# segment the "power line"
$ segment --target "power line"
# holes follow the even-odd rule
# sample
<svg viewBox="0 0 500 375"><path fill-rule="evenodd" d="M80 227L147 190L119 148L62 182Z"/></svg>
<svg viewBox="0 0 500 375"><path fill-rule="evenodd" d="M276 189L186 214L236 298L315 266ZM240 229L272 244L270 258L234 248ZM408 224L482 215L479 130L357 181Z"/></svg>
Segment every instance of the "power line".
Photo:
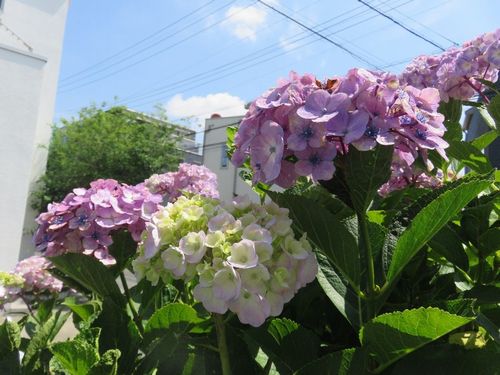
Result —
<svg viewBox="0 0 500 375"><path fill-rule="evenodd" d="M193 88L216 81L220 79L255 66L292 52L304 45L298 45L286 51L277 51L274 47L279 45L279 41L268 46L225 64L209 70L181 80L169 84L153 90L149 94L130 97L121 101L121 103L128 104L146 99L150 97L154 97L173 90L186 83L196 80L196 84L187 89ZM327 35L333 35L339 32L358 25L377 16L372 16L367 19L363 19L340 30L337 30ZM294 40L292 44L308 38L312 35L307 35ZM211 79L207 81L201 82L196 78L206 76ZM322 32L330 27L340 24L348 18L334 24L334 25L321 29ZM275 52L277 52L272 56L263 60L260 59ZM243 65L243 67L231 72L230 70ZM221 76L220 73L224 73L225 70L230 72ZM325 22L323 24L337 18L337 16ZM357 16L368 12L365 11L356 15ZM307 32L301 32L295 36L306 33ZM411 1L407 1L399 6L401 6ZM260 53L270 49L270 52ZM242 60L243 64L238 63ZM148 101L146 104L154 101ZM319 41L319 39L311 43ZM353 17L348 19L353 19ZM293 39L293 37L288 39Z"/></svg>
<svg viewBox="0 0 500 375"><path fill-rule="evenodd" d="M376 69L380 70L380 68L347 48L340 44L327 37L301 22L281 11L270 5L266 3L262 0L258 0L256 1L286 18L302 27L339 48L346 52L357 59L375 68Z"/></svg>
<svg viewBox="0 0 500 375"><path fill-rule="evenodd" d="M121 68L103 76L76 86L62 89L61 93L72 91L89 85L93 83L98 82L110 77L150 59L175 47L188 40L200 35L201 33L214 27L254 4L254 3L242 8L228 16L203 28L202 29L191 34L177 42L155 52L141 59L131 63ZM130 57L123 59L112 65L91 74L81 79L86 78L113 67L118 64L130 60ZM151 46L142 49L135 53L132 57L139 55L142 52L151 48ZM232 0L227 4L213 12L210 15L215 13L219 10L226 7L230 4L235 2L237 0ZM153 46L170 37L168 36L155 43ZM195 21L188 26L199 23L199 21ZM71 85L78 82L77 81L68 84Z"/></svg>
<svg viewBox="0 0 500 375"><path fill-rule="evenodd" d="M261 57L265 57L267 53L262 56L257 56L246 61L247 65L239 69L229 72L225 74L216 76L210 75L210 79L203 82L196 80L196 84L191 86L185 87L182 89L185 91L205 85L209 83L217 81L221 79L239 72L256 66L256 65L264 63L292 52L302 47L304 45L298 45L290 49L276 54L275 55L260 61L251 62ZM160 94L157 89L155 94L143 95L142 97L124 102L127 105L146 99L145 98L157 96L163 93L171 91L180 86L174 83L166 86L171 88L162 89ZM372 16L367 19L362 20L331 33L327 36L333 35L339 32L358 25L363 22L364 22L377 16ZM141 104L139 105L144 105L158 101L155 99ZM189 82L193 81L195 77L191 77L183 80ZM209 72L199 73L198 76L208 75ZM297 39L295 42L308 38L308 36ZM233 69L242 64L238 64L233 67L229 67L229 69ZM317 39L309 44L318 42L321 39ZM401 6L406 4L412 0L399 5ZM214 73L216 74L223 73L223 71Z"/></svg>
<svg viewBox="0 0 500 375"><path fill-rule="evenodd" d="M411 17L407 15L396 9L395 10L396 12L408 19L416 23L422 27L427 29L444 39L456 46L459 46L459 43L449 38L430 27ZM394 10L393 8L390 10Z"/></svg>
<svg viewBox="0 0 500 375"><path fill-rule="evenodd" d="M93 69L93 68L113 59L113 58L121 55L125 52L139 45L148 40L153 38L158 35L164 31L181 22L185 19L191 16L210 5L217 0L210 0L201 6L179 18L175 21L165 26L134 43L107 57L83 69L61 79L60 82L63 82L71 78Z"/></svg>
<svg viewBox="0 0 500 375"><path fill-rule="evenodd" d="M445 49L441 46L437 44L429 39L414 31L410 29L398 21L374 7L366 2L362 0L358 0L358 1L379 14L384 17L388 19L402 28L419 38L440 49L441 51L445 51Z"/></svg>

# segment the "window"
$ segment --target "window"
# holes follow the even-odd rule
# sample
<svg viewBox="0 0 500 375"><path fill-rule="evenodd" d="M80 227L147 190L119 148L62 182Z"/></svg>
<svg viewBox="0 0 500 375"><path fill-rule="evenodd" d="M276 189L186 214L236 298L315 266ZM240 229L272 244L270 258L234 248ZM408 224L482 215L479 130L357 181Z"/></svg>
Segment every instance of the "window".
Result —
<svg viewBox="0 0 500 375"><path fill-rule="evenodd" d="M228 159L227 150L228 152L227 146L225 143L221 148L221 168L227 168L228 164Z"/></svg>

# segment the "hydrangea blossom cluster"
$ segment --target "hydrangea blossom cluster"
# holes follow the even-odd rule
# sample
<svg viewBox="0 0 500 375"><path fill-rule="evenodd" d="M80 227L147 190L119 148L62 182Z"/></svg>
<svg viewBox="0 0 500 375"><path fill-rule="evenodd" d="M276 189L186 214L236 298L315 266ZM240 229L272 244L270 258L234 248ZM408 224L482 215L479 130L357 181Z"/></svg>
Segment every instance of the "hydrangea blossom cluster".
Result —
<svg viewBox="0 0 500 375"><path fill-rule="evenodd" d="M217 188L217 176L206 167L187 163L181 163L177 172L170 172L162 174L154 174L144 182L145 187L153 193L162 195L165 202L172 202L180 196L184 192L195 194L199 194L207 197L218 198L219 194Z"/></svg>
<svg viewBox="0 0 500 375"><path fill-rule="evenodd" d="M62 291L63 287L63 283L52 275L48 270L52 265L49 260L42 256L35 255L20 261L16 266L13 272L9 273L4 272L0 272L0 307L7 303L14 302L17 298L30 299L35 296L50 294L56 294Z"/></svg>
<svg viewBox="0 0 500 375"><path fill-rule="evenodd" d="M416 58L407 66L401 76L401 80L417 88L433 87L439 89L442 100L447 101L451 98L462 100L467 100L476 94L481 93L483 86L476 78L486 79L493 82L497 80L500 67L500 28L495 31L484 34L470 41L466 42L459 48L453 47L438 55L429 56L423 55Z"/></svg>
<svg viewBox="0 0 500 375"><path fill-rule="evenodd" d="M5 304L13 302L18 299L24 285L24 279L20 276L16 274L5 272L0 272L0 309L4 309L3 308Z"/></svg>
<svg viewBox="0 0 500 375"><path fill-rule="evenodd" d="M24 279L24 284L23 291L35 294L40 294L45 292L52 293L57 293L61 292L63 285L62 281L54 277L48 270L52 267L52 263L44 257L39 255L35 255L20 261L16 266L14 270L14 274L18 275Z"/></svg>
<svg viewBox="0 0 500 375"><path fill-rule="evenodd" d="M292 231L288 210L271 203L261 205L253 203L246 197L239 197L229 204L224 204L217 200L197 195L191 198L182 196L173 204L169 204L154 214L143 235L143 241L139 247L139 255L133 262L133 268L138 279L145 278L155 285L161 278L165 283L175 278L194 283L193 295L209 312L224 314L228 309L236 313L242 323L259 326L270 316L280 315L284 304L292 298L299 288L314 280L318 268L316 260L306 236L296 239Z"/></svg>
<svg viewBox="0 0 500 375"><path fill-rule="evenodd" d="M41 214L36 220L39 226L34 238L37 250L41 251L45 256L54 256L69 252L76 252L94 256L104 264L110 265L116 262L109 252L109 247L112 243L111 235L113 231L124 229L128 230L136 241L140 241L140 236L152 214L157 210L162 199L160 195L153 194L143 186L131 186L119 183L111 179L100 179L91 183L88 189L78 188L66 196L62 202L49 204L48 211Z"/></svg>
<svg viewBox="0 0 500 375"><path fill-rule="evenodd" d="M235 136L236 150L232 157L233 164L240 167L249 156L255 184L259 181L276 184L285 188L290 187L299 176L310 176L314 181L331 179L335 171L333 160L338 153L347 153L351 146L363 151L373 149L377 144L394 146L409 167L420 153L426 160L427 150L434 149L446 159L445 148L449 145L442 138L446 129L443 124L444 116L437 112L440 99L438 90L433 88L418 89L410 85L402 86L395 75L352 68L346 76L329 80L323 83L318 81L311 75L300 76L292 72L288 80L280 81L277 87L266 92L252 103Z"/></svg>

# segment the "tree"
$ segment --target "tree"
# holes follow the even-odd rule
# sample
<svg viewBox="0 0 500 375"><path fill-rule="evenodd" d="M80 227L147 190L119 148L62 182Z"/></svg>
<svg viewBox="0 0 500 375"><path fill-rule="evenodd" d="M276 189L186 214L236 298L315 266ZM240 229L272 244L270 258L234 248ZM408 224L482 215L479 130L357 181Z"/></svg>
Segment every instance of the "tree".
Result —
<svg viewBox="0 0 500 375"><path fill-rule="evenodd" d="M108 110L92 106L81 109L77 118L62 119L59 124L54 125L49 149L46 173L41 177L38 189L32 193L32 207L42 212L48 203L62 200L66 194L76 187L84 187L97 178L113 178L126 184L137 184L153 174L176 169L181 159L182 154L177 145L181 137L175 132L175 127L166 121L166 115L162 112L156 117L146 115L130 111L123 107L113 107Z"/></svg>

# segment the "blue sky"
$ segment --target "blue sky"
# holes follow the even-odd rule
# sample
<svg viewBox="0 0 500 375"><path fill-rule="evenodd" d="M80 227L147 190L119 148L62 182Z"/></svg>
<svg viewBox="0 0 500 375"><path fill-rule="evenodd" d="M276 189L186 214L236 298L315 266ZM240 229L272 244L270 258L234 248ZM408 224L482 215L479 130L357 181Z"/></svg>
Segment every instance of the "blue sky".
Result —
<svg viewBox="0 0 500 375"><path fill-rule="evenodd" d="M352 67L381 68L398 73L413 56L440 52L437 47L417 37L355 0L263 0L274 7L327 36L355 54L358 59L253 0L149 0L141 1L105 0L71 1L66 27L56 108L55 119L76 114L78 109L91 103L118 103L139 111L152 112L156 104L163 106L172 120L191 117L191 126L195 127L211 114L234 115L243 113L243 105L274 85L277 78L287 76L290 70L313 73L320 79L343 74ZM499 27L500 0L365 0L373 6L436 44L445 48Z"/></svg>

